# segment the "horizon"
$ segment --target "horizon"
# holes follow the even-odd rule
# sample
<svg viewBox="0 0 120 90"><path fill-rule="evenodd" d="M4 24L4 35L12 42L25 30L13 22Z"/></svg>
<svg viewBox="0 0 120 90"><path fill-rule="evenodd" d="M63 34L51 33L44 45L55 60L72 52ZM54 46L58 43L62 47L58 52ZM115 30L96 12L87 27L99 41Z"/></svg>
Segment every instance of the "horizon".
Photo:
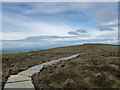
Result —
<svg viewBox="0 0 120 90"><path fill-rule="evenodd" d="M119 44L118 35L118 3L116 2L64 2L60 2L62 3L54 2L36 2L32 3L28 2L3 2L2 5L2 17L3 15L2 22L2 31L0 34L1 35L3 36L1 40L2 42L1 46L2 46L3 51L4 49L25 48L35 48L35 47L40 48L49 47L47 48L54 47L59 47L69 45L78 45L86 43L93 43L112 44L117 45Z"/></svg>
<svg viewBox="0 0 120 90"><path fill-rule="evenodd" d="M71 47L71 46L80 46L80 45L87 45L87 44L89 45L90 44L90 45L110 45L113 46L114 45L115 46L118 46L114 44L102 44L102 43L84 43L84 44L80 44L80 45L64 45L64 46L56 46L56 47L53 46L53 47L44 47L44 48L13 48L12 50L11 48L5 49L4 50L0 50L0 54L17 54L17 53L26 53L26 52L40 51L40 50L48 50L48 49L54 49L54 48ZM118 45L120 45L118 44Z"/></svg>

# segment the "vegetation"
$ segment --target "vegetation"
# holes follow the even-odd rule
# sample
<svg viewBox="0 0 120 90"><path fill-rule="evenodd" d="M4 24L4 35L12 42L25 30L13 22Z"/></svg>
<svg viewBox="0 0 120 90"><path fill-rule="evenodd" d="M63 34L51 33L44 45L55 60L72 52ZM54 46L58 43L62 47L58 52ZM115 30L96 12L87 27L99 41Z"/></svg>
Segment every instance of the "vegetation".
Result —
<svg viewBox="0 0 120 90"><path fill-rule="evenodd" d="M120 62L118 59L118 57L120 54L118 51L119 46L115 45L95 44L82 44L84 45L79 45L73 46L63 47L45 50L36 51L32 52L16 54L4 54L2 58L3 60L3 85L4 87L4 84L8 78L11 74L17 74L17 73L26 69L29 67L51 60L55 59L59 59L59 58L68 56L73 54L80 53L80 55L78 58L70 60L71 61L62 61L55 65L50 66L44 69L43 70L43 71L34 75L33 74L32 80L36 87L36 89L41 88L116 88L120 87L120 72L118 68L119 65L120 67Z"/></svg>

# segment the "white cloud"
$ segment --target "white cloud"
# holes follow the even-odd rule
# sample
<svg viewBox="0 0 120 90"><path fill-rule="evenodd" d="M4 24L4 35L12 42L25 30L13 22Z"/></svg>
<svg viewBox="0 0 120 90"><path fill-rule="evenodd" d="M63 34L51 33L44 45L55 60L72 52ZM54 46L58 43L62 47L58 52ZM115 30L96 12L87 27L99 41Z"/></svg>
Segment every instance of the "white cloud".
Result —
<svg viewBox="0 0 120 90"><path fill-rule="evenodd" d="M4 48L10 48L25 47L48 47L53 46L53 48L55 44L55 46L68 45L74 45L86 43L102 43L117 44L118 42L118 31L116 30L114 31L98 31L90 33L87 33L87 35L83 37L79 36L80 35L76 36L59 36L61 37L57 36L35 36L29 37L25 39L15 40L7 40L9 41L4 40L3 43Z"/></svg>
<svg viewBox="0 0 120 90"><path fill-rule="evenodd" d="M12 33L0 33L1 34L2 34L2 38L0 40L14 40L25 39L27 37L25 36L29 36L29 34L27 35L27 33L16 32L12 32Z"/></svg>
<svg viewBox="0 0 120 90"><path fill-rule="evenodd" d="M7 33L3 33L3 40L14 40L21 39L32 36L52 36L53 35L64 36L69 35L66 33L74 28L68 27L70 26L55 25L47 23L39 22L25 22L20 24L21 26L22 24L23 29L25 26L25 31L24 29L22 33L22 31L14 32Z"/></svg>
<svg viewBox="0 0 120 90"><path fill-rule="evenodd" d="M108 22L105 22L101 24L103 25L110 25L108 26L113 25L117 25L118 23L118 19ZM116 16L116 18L117 18L117 17Z"/></svg>
<svg viewBox="0 0 120 90"><path fill-rule="evenodd" d="M84 3L80 2L82 3L69 2L67 3L63 2L65 3L59 2L61 3L56 2L52 3L43 3L45 2L41 3L40 5L36 3L34 3L32 4L30 9L24 10L23 9L23 13L28 14L45 13L50 14L63 12L68 11L78 11L88 9L90 9L94 7L92 4L93 3L86 3L88 2Z"/></svg>
<svg viewBox="0 0 120 90"><path fill-rule="evenodd" d="M67 45L80 44L85 42L89 42L110 43L115 43L117 39L118 35L118 31L117 26L114 26L118 23L116 22L115 22L117 18L116 13L113 9L114 8L109 8L109 4L108 7L106 4L106 8L101 8L99 9L97 5L93 6L95 5L92 3L81 3L83 4L69 3L64 4L58 3L51 3L35 4L33 2L30 9L22 8L17 8L19 12L19 13L5 12L3 15L4 16L3 19L3 36L2 40L6 40L2 42L5 48L6 47L12 48L16 46L19 47L25 47L29 46L40 47L51 45L53 46L56 45L60 46L61 45ZM79 29L78 28L78 27L73 25L74 26L67 24L70 22L64 22L60 23L45 21L40 19L36 19L34 15L33 14L37 14L42 15L40 14L45 14L49 15L49 14L53 15L55 13L59 13L67 11L77 11L75 12L84 11L81 13L85 13L89 17L88 19L95 19L99 21L101 26L110 26L108 27L115 29L112 31L101 31L94 29L97 27L89 27L89 25L85 24L87 26L83 28L83 26L78 21L79 27L79 28L85 29L88 33L83 33L82 35L80 31L76 31L78 32L76 33L80 35L73 36L76 34L72 35L68 34L68 32L76 32L75 30ZM56 16L56 17L53 16L52 18L60 18ZM33 15L32 17L29 17L29 15ZM55 34L57 36L61 36L59 37L55 37ZM49 37L51 36L54 36L53 38ZM12 6L11 10L14 9ZM91 22L91 23L96 24L96 23ZM72 17L75 18L79 18L77 17ZM99 6L103 7L101 5L101 4ZM81 31L84 32L86 32L85 31ZM86 21L87 24L87 19ZM8 25L7 27L5 26Z"/></svg>
<svg viewBox="0 0 120 90"><path fill-rule="evenodd" d="M118 15L117 10L116 12L112 6L107 6L105 7L101 8L103 9L97 10L95 11L93 15L95 17L97 17L95 18L99 20L103 23L110 22L118 19Z"/></svg>
<svg viewBox="0 0 120 90"><path fill-rule="evenodd" d="M102 31L97 31L93 33L91 33L91 35L90 39L111 39L109 40L114 39L118 39L118 30L113 30L115 31L104 31L100 32Z"/></svg>
<svg viewBox="0 0 120 90"><path fill-rule="evenodd" d="M27 37L36 36L50 36L54 35L61 36L67 36L70 34L66 33L72 31L73 33L75 29L76 31L76 28L68 25L66 24L56 24L52 22L53 23L48 22L40 21L33 18L29 18L29 17L17 14L9 14L9 17L4 14L3 14L4 16L3 21L6 23L8 23L16 26L17 28L12 27L12 29L7 29L9 30L5 29L2 31L4 32L3 39L6 40L13 40L22 39ZM85 9L89 9L85 7L88 5L89 7L93 4L89 3L85 3L81 5L83 6L79 6L79 4L76 5L78 6L74 6L76 4L69 4L69 3L65 5L70 6L68 7L64 6L64 5L62 6L58 2L54 7L53 3L49 4L51 3L45 3L41 5L44 5L39 7L43 7L44 7L47 12L47 5L49 5L51 7L50 12L49 11L48 9L48 13L52 13L57 12L59 12L59 7L58 9L57 7L58 10L54 9L52 9L56 7L56 5L60 6L60 12L66 10L71 9L73 6L74 8L74 9L78 8ZM103 22L101 23L104 25L108 25L117 24L114 19L116 19L115 16L112 15L111 18L112 16L115 18L110 19L113 21ZM101 15L104 11L105 12L108 8L106 9L101 9L101 11L97 11L101 14L99 15L97 15L99 17L102 19L105 19L106 15L102 16ZM34 11L36 12L40 11L41 12L45 11L43 10L45 9L41 10L39 8L38 9L39 5L38 3L37 6L34 6L35 5L37 4L33 4L33 6L34 7L36 7L32 9L34 10L33 11L36 9L38 11ZM6 31L10 31L10 33L5 33ZM112 28L115 29L117 29L117 27ZM92 37L96 36L94 35L94 33ZM86 35L82 35L85 37L86 37ZM109 13L111 11L110 9ZM88 29L90 29L89 26ZM89 36L88 33L87 36ZM102 32L97 32L100 33ZM92 31L91 29L90 31ZM52 10L54 11L51 11ZM96 13L95 15L96 16Z"/></svg>
<svg viewBox="0 0 120 90"><path fill-rule="evenodd" d="M14 40L21 39L32 36L46 36L44 35L48 36L53 35L64 36L68 35L67 32L76 29L73 27L68 25L62 24L57 25L57 24L45 22L37 20L34 20L34 18L30 19L24 16L16 15L12 16L6 18L6 15L3 19L3 23L9 23L12 28L12 29L10 28L9 30L8 28L3 30L3 40ZM14 28L14 27L15 24L15 27L18 27L16 28ZM3 28L6 28L4 25Z"/></svg>

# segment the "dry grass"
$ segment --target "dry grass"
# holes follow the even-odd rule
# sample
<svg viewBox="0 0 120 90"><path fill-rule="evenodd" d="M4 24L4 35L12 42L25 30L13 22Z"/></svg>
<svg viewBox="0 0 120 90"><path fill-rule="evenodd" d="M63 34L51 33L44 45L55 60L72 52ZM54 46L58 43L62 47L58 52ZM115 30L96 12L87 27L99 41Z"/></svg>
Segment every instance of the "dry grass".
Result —
<svg viewBox="0 0 120 90"><path fill-rule="evenodd" d="M110 59L110 56L109 59L102 58L98 59L90 59L89 57L89 60L84 58L79 57L75 59L70 61L63 61L59 63L56 65L50 66L39 73L34 75L33 78L33 82L36 86L36 88L70 88L116 88L120 87L120 82L118 73L120 73L118 68L118 64L120 64L120 63L117 58L114 60Z"/></svg>
<svg viewBox="0 0 120 90"><path fill-rule="evenodd" d="M119 73L117 77L116 73L120 72L117 69L120 64L118 60L118 46L111 45L95 44L85 44L83 45L72 46L66 47L56 48L52 49L36 51L27 53L13 54L7 54L3 55L2 60L3 58L3 86L6 81L11 74L17 74L17 73L26 69L32 66L43 63L44 62L55 59L59 59L59 58L68 56L73 54L80 53L86 53L73 60L65 62L64 61L60 63L57 65L52 66L35 75L34 74L33 81L37 88L42 87L52 87L59 88L59 87L63 88L78 87L78 88L85 87L106 87L95 83L99 81L99 78L95 75L102 76L102 74L104 78L108 77L113 79L106 79L105 83L112 86L110 87L117 87L116 84L117 83L119 82L118 78L120 74ZM113 83L109 84L108 84L109 80L113 80ZM113 84L114 82L114 86L110 84ZM70 83L69 85L67 84ZM108 87L110 86L105 86Z"/></svg>

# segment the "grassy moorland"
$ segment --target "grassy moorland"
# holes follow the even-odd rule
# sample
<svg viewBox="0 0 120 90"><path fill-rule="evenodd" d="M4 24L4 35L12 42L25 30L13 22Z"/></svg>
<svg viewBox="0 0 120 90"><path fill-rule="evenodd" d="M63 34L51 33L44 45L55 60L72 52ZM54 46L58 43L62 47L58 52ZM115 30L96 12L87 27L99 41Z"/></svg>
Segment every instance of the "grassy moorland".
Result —
<svg viewBox="0 0 120 90"><path fill-rule="evenodd" d="M21 71L25 70L30 67L48 61L55 59L59 59L59 58L68 56L74 54L78 53L82 54L77 58L69 61L62 61L55 65L50 66L46 68L41 72L33 75L32 79L36 89L41 88L104 88L102 87L111 88L116 88L120 87L120 72L118 68L119 65L120 67L120 62L118 58L118 57L120 54L118 51L119 46L117 45L96 44L95 44L82 44L84 45L80 45L64 47L50 49L37 51L25 53L13 54L3 54L2 61L3 59L2 67L3 65L3 86L6 81L11 74L16 74Z"/></svg>

